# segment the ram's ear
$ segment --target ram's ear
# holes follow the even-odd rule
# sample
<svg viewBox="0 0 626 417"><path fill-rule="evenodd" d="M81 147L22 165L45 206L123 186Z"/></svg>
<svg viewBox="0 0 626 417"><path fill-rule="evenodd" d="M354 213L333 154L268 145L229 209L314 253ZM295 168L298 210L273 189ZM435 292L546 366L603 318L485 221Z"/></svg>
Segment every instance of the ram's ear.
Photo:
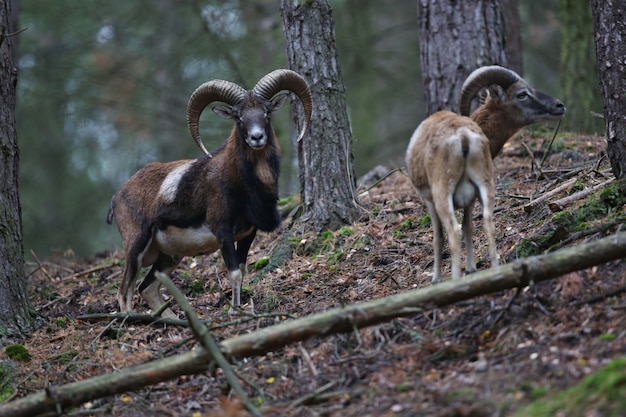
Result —
<svg viewBox="0 0 626 417"><path fill-rule="evenodd" d="M488 97L497 102L495 103L501 103L507 99L507 95L505 90L499 85L495 84L494 84L489 87L488 92Z"/></svg>
<svg viewBox="0 0 626 417"><path fill-rule="evenodd" d="M280 109L285 103L288 96L288 92L286 92L275 95L270 101L271 108L271 112L274 112Z"/></svg>
<svg viewBox="0 0 626 417"><path fill-rule="evenodd" d="M212 111L215 113L220 117L224 119L235 119L236 117L236 113L233 107L232 106L224 105L218 105L214 107L213 106Z"/></svg>

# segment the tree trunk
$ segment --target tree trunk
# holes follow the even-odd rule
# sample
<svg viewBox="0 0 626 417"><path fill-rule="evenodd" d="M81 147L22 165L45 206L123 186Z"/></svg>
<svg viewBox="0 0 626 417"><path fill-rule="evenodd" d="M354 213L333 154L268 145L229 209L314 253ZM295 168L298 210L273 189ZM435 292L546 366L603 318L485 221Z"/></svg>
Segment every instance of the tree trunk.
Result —
<svg viewBox="0 0 626 417"><path fill-rule="evenodd" d="M592 25L591 12L588 4L579 0L560 0L559 7L562 39L561 46L560 71L561 98L567 107L567 116L563 120L565 128L593 133L599 126L598 119L592 116L591 111L599 112L601 108L601 101L598 86L597 66L593 48L593 39L590 32Z"/></svg>
<svg viewBox="0 0 626 417"><path fill-rule="evenodd" d="M428 115L443 109L459 112L458 101L463 81L472 71L481 66L497 64L508 67L509 60L506 48L506 31L502 9L498 0L469 0L465 1L449 0L417 0L420 41L420 54L426 104Z"/></svg>
<svg viewBox="0 0 626 417"><path fill-rule="evenodd" d="M18 190L18 167L19 157L15 116L16 98L17 69L14 64L14 55L13 43L15 39L16 25L11 19L13 7L17 7L16 0L0 0L0 172L0 242L0 347L13 338L27 335L33 330L34 318L27 294L25 283L25 277L20 204Z"/></svg>
<svg viewBox="0 0 626 417"><path fill-rule="evenodd" d="M353 222L359 214L355 189L351 132L346 107L345 88L339 66L334 35L334 25L328 0L282 0L281 4L288 62L291 69L301 74L309 83L314 105L314 109L308 134L297 144L299 163L302 209L297 222L306 229L318 231L326 229L334 230L345 224ZM299 131L302 109L292 103L294 118Z"/></svg>
<svg viewBox="0 0 626 417"><path fill-rule="evenodd" d="M522 76L524 71L523 58L523 44L521 35L522 31L520 15L519 11L518 0L500 0L504 18L505 28L505 39L506 51L508 58L508 67Z"/></svg>
<svg viewBox="0 0 626 417"><path fill-rule="evenodd" d="M601 92L604 102L604 118L606 127L607 145L607 153L611 163L613 174L618 178L626 178L626 116L626 96L625 92L626 68L626 9L626 2L622 0L591 0L591 4L594 26L596 52L600 82Z"/></svg>

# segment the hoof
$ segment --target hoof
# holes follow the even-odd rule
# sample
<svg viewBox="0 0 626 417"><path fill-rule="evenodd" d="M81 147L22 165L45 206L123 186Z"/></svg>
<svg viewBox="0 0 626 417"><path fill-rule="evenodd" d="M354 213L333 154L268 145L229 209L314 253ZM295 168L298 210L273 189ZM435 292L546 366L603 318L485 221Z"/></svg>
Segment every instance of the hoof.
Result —
<svg viewBox="0 0 626 417"><path fill-rule="evenodd" d="M179 319L178 315L177 315L169 308L167 308L161 313L160 317L170 319Z"/></svg>
<svg viewBox="0 0 626 417"><path fill-rule="evenodd" d="M233 306L231 305L230 309L228 311L229 316L233 317L237 316L248 315L253 315L255 314L254 309L254 304L251 298L249 302L249 303L243 305L237 306Z"/></svg>

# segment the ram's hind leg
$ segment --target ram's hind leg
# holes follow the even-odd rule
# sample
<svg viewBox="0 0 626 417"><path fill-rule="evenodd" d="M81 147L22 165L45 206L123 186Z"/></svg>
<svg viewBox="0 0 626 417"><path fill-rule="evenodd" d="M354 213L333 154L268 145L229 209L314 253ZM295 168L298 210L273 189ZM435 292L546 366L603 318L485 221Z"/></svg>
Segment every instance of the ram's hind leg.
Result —
<svg viewBox="0 0 626 417"><path fill-rule="evenodd" d="M136 258L127 259L121 285L118 289L117 297L121 313L128 313L132 312L132 301L134 290L134 286L139 270L138 262Z"/></svg>
<svg viewBox="0 0 626 417"><path fill-rule="evenodd" d="M155 312L161 309L165 303L160 293L161 282L155 276L156 271L169 275L179 263L181 259L180 257L171 256L160 253L157 260L154 264L149 272L139 286L139 291L143 298L148 304L153 312ZM162 316L168 318L179 318L171 309L167 308L162 312Z"/></svg>
<svg viewBox="0 0 626 417"><path fill-rule="evenodd" d="M464 208L463 219L463 238L465 242L466 252L466 273L470 274L476 271L476 265L474 253L473 242L473 209L475 201L472 201L468 206Z"/></svg>

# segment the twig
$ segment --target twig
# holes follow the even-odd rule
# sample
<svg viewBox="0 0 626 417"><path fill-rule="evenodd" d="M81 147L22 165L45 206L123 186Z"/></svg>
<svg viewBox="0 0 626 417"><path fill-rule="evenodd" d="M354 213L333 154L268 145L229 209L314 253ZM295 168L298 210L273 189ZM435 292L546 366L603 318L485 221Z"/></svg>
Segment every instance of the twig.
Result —
<svg viewBox="0 0 626 417"><path fill-rule="evenodd" d="M247 410L254 416L262 417L261 413L251 402L239 382L232 368L220 349L217 342L207 328L204 323L200 320L184 295L173 283L167 275L158 271L155 275L160 282L164 285L184 312L197 339L201 344L211 355L218 365L222 369L227 380L233 391L237 394Z"/></svg>
<svg viewBox="0 0 626 417"><path fill-rule="evenodd" d="M189 325L187 320L175 319L160 317L156 317L152 314L126 313L101 313L97 314L93 314L77 316L76 319L91 322L95 322L114 319L123 320L129 323L152 324L165 324L173 326L188 327Z"/></svg>
<svg viewBox="0 0 626 417"><path fill-rule="evenodd" d="M108 269L112 267L117 266L117 264L111 264L107 265L102 265L90 268L86 270L77 272L72 274L68 276L63 277L64 280L69 279L76 278L84 275L88 275L94 272L100 271L101 270ZM117 273L117 274L121 273L121 271Z"/></svg>
<svg viewBox="0 0 626 417"><path fill-rule="evenodd" d="M317 377L319 374L315 365L311 359L310 355L308 353L301 343L298 344L298 349L299 349L301 353L305 363L309 366L309 368L314 376Z"/></svg>
<svg viewBox="0 0 626 417"><path fill-rule="evenodd" d="M539 168L541 169L542 166L549 153L549 152L558 132L560 127L561 119L559 119L556 126L554 133L550 142L544 153L544 154L540 162Z"/></svg>
<svg viewBox="0 0 626 417"><path fill-rule="evenodd" d="M544 173L542 172L541 167L537 162L531 149L523 142L521 142L521 144L525 149L531 158L531 170L536 171L532 168L535 167L537 172L538 170L539 176L535 171L535 175L539 178L544 178L546 177Z"/></svg>
<svg viewBox="0 0 626 417"><path fill-rule="evenodd" d="M39 259L33 250L30 250L31 253L38 265L40 270L42 270L42 271L50 281L54 281L52 277L50 276L40 260Z"/></svg>
<svg viewBox="0 0 626 417"><path fill-rule="evenodd" d="M0 47L4 41L5 38L10 37L17 35L26 30L28 29L26 28L24 28L18 31L10 33L4 33L6 32L6 28L3 28L2 32L0 34Z"/></svg>
<svg viewBox="0 0 626 417"><path fill-rule="evenodd" d="M320 387L314 391L292 402L286 409L292 409L304 404L308 403L322 393L329 390L336 385L340 381L334 380Z"/></svg>
<svg viewBox="0 0 626 417"><path fill-rule="evenodd" d="M393 174L399 171L402 172L403 167L399 167L392 170L372 184L361 191L358 191L359 195L367 192L385 180Z"/></svg>
<svg viewBox="0 0 626 417"><path fill-rule="evenodd" d="M521 291L521 287L517 287L515 292L511 298L508 301L505 307L501 309L496 317L493 322L492 325L493 326L501 319L505 312L509 310L512 304L512 303L517 297Z"/></svg>
<svg viewBox="0 0 626 417"><path fill-rule="evenodd" d="M587 304L591 304L602 300L619 294L626 291L626 284L611 290L609 290L591 297L584 300L578 301L572 303L573 306L577 306ZM615 309L619 309L623 307L617 306L611 306L611 308Z"/></svg>

